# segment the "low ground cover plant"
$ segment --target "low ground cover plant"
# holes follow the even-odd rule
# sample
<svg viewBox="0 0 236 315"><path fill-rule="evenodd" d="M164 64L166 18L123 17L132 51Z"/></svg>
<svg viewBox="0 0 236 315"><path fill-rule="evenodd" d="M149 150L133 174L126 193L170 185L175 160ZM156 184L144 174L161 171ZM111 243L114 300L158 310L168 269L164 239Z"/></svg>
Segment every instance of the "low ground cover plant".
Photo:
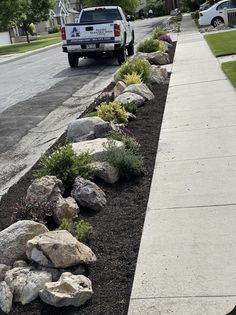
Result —
<svg viewBox="0 0 236 315"><path fill-rule="evenodd" d="M73 148L71 143L67 143L66 145L56 148L52 153L48 154L47 153L42 156L39 163L39 170L35 173L35 177L39 178L48 175L53 175L62 181L65 188L69 190L72 186L76 177L80 176L87 179L92 179L94 171L92 167L87 164L92 163L92 159L89 152L82 153L78 155L74 152Z"/></svg>
<svg viewBox="0 0 236 315"><path fill-rule="evenodd" d="M131 85L132 84L139 84L143 82L142 80L142 76L136 72L133 72L133 73L125 75L124 82L127 86Z"/></svg>
<svg viewBox="0 0 236 315"><path fill-rule="evenodd" d="M159 27L157 27L156 29L155 27L152 37L154 39L160 39L158 38L162 35L166 35L167 33L163 28Z"/></svg>
<svg viewBox="0 0 236 315"><path fill-rule="evenodd" d="M85 221L86 220L73 221L70 219L68 219L64 218L58 229L62 230L66 230L70 233L80 241L84 242L87 241L92 232L92 225Z"/></svg>
<svg viewBox="0 0 236 315"><path fill-rule="evenodd" d="M133 113L131 114L136 114L138 106L136 104L130 103L123 103L120 105L122 105L126 112Z"/></svg>
<svg viewBox="0 0 236 315"><path fill-rule="evenodd" d="M150 68L151 67L150 63L146 60L144 60L139 58L135 58L128 61L121 66L119 71L119 75L121 79L121 80L125 80L125 76L129 74L131 74L135 72L140 75L143 81L145 81L149 79L151 73Z"/></svg>
<svg viewBox="0 0 236 315"><path fill-rule="evenodd" d="M53 216L53 212L55 205L55 203L51 201L49 202L33 202L31 199L31 202L26 202L25 198L21 198L16 204L14 208L13 214L11 218L12 223L16 222L20 220L31 220L47 225L48 220Z"/></svg>
<svg viewBox="0 0 236 315"><path fill-rule="evenodd" d="M172 41L170 36L168 35L160 35L159 38L160 41L162 41L166 42L170 44L172 44Z"/></svg>
<svg viewBox="0 0 236 315"><path fill-rule="evenodd" d="M155 52L160 50L160 44L158 40L151 38L149 39L147 39L141 42L138 46L137 50L138 52L149 53Z"/></svg>
<svg viewBox="0 0 236 315"><path fill-rule="evenodd" d="M115 131L108 133L108 138L119 141L123 142L125 145L125 149L130 151L136 154L139 152L140 145L139 144L136 140L136 139L121 132L113 132Z"/></svg>
<svg viewBox="0 0 236 315"><path fill-rule="evenodd" d="M127 124L128 122L127 114L125 108L120 103L116 102L112 102L108 103L103 103L99 106L97 108L97 116L106 121L117 123L123 123Z"/></svg>
<svg viewBox="0 0 236 315"><path fill-rule="evenodd" d="M120 176L124 178L129 179L135 176L139 176L143 174L144 174L144 165L143 158L139 153L135 153L131 150L126 148L127 147L122 148L118 148L113 141L110 141L110 142L106 148L106 150L103 155L103 160L108 162L114 166L115 167L119 169L120 175Z"/></svg>

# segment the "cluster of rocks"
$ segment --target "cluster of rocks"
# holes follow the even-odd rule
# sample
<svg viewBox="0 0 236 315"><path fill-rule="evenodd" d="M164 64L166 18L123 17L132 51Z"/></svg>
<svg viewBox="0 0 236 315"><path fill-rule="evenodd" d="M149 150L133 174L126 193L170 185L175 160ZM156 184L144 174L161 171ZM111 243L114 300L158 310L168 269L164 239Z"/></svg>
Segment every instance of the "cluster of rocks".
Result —
<svg viewBox="0 0 236 315"><path fill-rule="evenodd" d="M165 31L169 33L176 33L180 32L180 23L175 21L174 21L172 17L170 17L170 18L164 21L163 20L162 26Z"/></svg>
<svg viewBox="0 0 236 315"><path fill-rule="evenodd" d="M219 31L222 30L227 30L231 28L229 27L222 23L222 24L219 25L215 27L211 26L202 28L199 29L200 33L213 32Z"/></svg>
<svg viewBox="0 0 236 315"><path fill-rule="evenodd" d="M86 270L83 266L96 261L96 257L90 248L77 240L66 230L49 231L44 225L28 220L24 220L15 223L6 229L0 232L0 308L4 313L9 313L12 307L12 302L20 302L24 305L31 302L39 296L45 302L56 307L72 305L79 306L83 304L91 297L93 293L91 281L81 274Z"/></svg>

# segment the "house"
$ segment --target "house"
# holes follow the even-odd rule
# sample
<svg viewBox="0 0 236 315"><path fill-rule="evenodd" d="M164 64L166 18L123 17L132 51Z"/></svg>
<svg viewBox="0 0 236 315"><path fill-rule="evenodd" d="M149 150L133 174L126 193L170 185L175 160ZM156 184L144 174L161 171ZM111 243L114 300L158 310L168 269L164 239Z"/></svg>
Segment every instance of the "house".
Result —
<svg viewBox="0 0 236 315"><path fill-rule="evenodd" d="M74 0L75 1L63 0L57 0L55 5L53 9L51 10L50 11L49 16L50 14L49 20L44 22L38 23L36 27L37 34L41 34L50 32L53 28L57 27L61 27L67 23L72 23L75 21L75 17L80 13L76 10L78 1Z"/></svg>

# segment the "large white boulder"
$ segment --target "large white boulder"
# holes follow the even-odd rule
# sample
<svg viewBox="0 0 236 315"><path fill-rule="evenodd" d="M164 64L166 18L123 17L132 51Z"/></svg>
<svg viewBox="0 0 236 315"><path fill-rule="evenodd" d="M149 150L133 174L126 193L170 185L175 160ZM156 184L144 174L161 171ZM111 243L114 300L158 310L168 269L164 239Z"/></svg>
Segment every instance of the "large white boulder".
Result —
<svg viewBox="0 0 236 315"><path fill-rule="evenodd" d="M144 97L141 96L135 93L128 92L124 92L115 99L115 102L122 103L122 104L131 103L136 105L139 106L143 105L145 100Z"/></svg>
<svg viewBox="0 0 236 315"><path fill-rule="evenodd" d="M67 131L67 135L68 139L74 141L72 142L76 142L93 139L95 138L95 134L94 129L97 125L106 123L104 120L98 117L87 117L83 118L80 118L69 124Z"/></svg>
<svg viewBox="0 0 236 315"><path fill-rule="evenodd" d="M27 220L23 220L17 222L0 232L0 264L12 265L17 260L26 259L26 247L27 241L38 235L49 231L43 224L37 223L33 221Z"/></svg>
<svg viewBox="0 0 236 315"><path fill-rule="evenodd" d="M14 268L6 272L5 281L11 289L13 293L13 298L14 302L20 302L24 305L32 301L37 298L40 290L44 288L45 284L52 281L52 277L50 273L43 271L39 271L33 270L29 267L17 267L19 268Z"/></svg>
<svg viewBox="0 0 236 315"><path fill-rule="evenodd" d="M106 150L106 148L109 144L110 140L106 138L100 138L89 141L85 141L71 144L75 153L79 154L85 152L89 152L91 155L92 159L97 160L101 159L101 158ZM124 147L124 146L123 142L119 141L114 141L114 145L115 145L118 147Z"/></svg>
<svg viewBox="0 0 236 315"><path fill-rule="evenodd" d="M11 310L12 306L13 296L12 292L10 288L5 281L1 281L0 284L0 308L3 312L8 314Z"/></svg>
<svg viewBox="0 0 236 315"><path fill-rule="evenodd" d="M91 209L95 211L98 211L103 210L106 204L106 197L104 192L94 183L81 177L77 177L74 183L71 195L77 202L80 205Z"/></svg>
<svg viewBox="0 0 236 315"><path fill-rule="evenodd" d="M153 100L155 97L151 90L150 90L146 84L142 83L140 84L132 84L127 87L124 91L124 93L129 92L129 93L133 93L139 95L145 99L146 100Z"/></svg>
<svg viewBox="0 0 236 315"><path fill-rule="evenodd" d="M166 68L160 68L159 66L153 65L151 67L151 74L149 79L148 82L152 83L163 84L167 83L169 78L168 72L167 72Z"/></svg>
<svg viewBox="0 0 236 315"><path fill-rule="evenodd" d="M74 266L80 263L88 263L96 261L96 256L89 247L80 242L67 231L65 230L54 230L56 231L51 231L38 236L32 239L27 242L27 255L29 259L43 266L49 267L60 268L65 268L69 267Z"/></svg>
<svg viewBox="0 0 236 315"><path fill-rule="evenodd" d="M78 307L82 305L91 298L93 293L91 281L86 277L82 275L74 275L68 272L64 272L60 277L59 281L55 282L50 282L46 284L44 289L40 291L40 298L46 303L55 307L72 306Z"/></svg>

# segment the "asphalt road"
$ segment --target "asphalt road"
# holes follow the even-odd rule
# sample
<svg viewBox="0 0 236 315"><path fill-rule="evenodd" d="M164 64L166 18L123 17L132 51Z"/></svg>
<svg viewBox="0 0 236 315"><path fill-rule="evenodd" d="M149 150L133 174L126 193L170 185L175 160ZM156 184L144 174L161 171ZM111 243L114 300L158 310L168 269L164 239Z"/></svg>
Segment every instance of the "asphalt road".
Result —
<svg viewBox="0 0 236 315"><path fill-rule="evenodd" d="M107 58L103 58L96 60L81 60L78 69L72 69L68 66L67 55L61 52L61 47L54 47L49 50L26 56L20 59L10 61L6 63L0 64L0 197L5 193L10 186L14 183L35 163L42 153L52 145L65 130L69 122L79 116L83 111L92 101L98 92L102 90L111 80L118 67L117 61ZM165 18L154 18L134 22L135 36L135 44L151 34L152 29Z"/></svg>

